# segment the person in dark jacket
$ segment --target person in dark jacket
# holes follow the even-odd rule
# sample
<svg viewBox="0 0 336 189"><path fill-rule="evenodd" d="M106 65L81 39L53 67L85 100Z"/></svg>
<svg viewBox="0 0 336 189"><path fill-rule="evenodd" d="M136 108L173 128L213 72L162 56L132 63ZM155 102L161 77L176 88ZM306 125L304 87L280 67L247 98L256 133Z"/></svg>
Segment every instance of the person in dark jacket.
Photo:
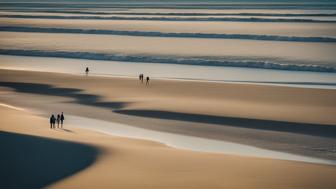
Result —
<svg viewBox="0 0 336 189"><path fill-rule="evenodd" d="M146 78L146 85L150 84L149 83L149 79L150 80L148 76Z"/></svg>
<svg viewBox="0 0 336 189"><path fill-rule="evenodd" d="M61 122L61 126L63 129L63 122L65 119L63 112L62 112L60 118Z"/></svg>
<svg viewBox="0 0 336 189"><path fill-rule="evenodd" d="M53 128L55 128L55 123L56 119L54 115L52 114L50 118L50 126L51 130Z"/></svg>

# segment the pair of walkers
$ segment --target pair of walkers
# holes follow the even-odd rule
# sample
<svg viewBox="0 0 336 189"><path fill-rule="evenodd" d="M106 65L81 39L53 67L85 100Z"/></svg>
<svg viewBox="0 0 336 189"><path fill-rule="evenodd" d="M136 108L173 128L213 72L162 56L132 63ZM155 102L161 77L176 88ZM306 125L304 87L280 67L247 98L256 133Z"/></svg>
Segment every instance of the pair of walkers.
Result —
<svg viewBox="0 0 336 189"><path fill-rule="evenodd" d="M142 74L139 75L139 81L140 79L141 83L143 83L144 77L144 75ZM150 78L147 76L146 79L146 85L150 84L149 83Z"/></svg>
<svg viewBox="0 0 336 189"><path fill-rule="evenodd" d="M58 129L61 123L61 128L63 128L63 123L65 119L63 112L62 111L61 115L59 114L58 113L56 118L53 113L50 118L50 127L51 129L55 129L56 127L55 125L57 121L57 127Z"/></svg>

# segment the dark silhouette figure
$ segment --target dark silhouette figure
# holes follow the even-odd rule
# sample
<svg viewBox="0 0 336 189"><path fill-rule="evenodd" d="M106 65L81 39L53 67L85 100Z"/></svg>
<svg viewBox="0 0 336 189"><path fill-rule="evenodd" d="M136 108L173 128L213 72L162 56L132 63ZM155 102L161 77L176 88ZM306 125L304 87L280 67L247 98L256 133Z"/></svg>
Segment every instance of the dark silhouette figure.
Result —
<svg viewBox="0 0 336 189"><path fill-rule="evenodd" d="M150 78L148 77L146 77L146 85L150 84L149 83Z"/></svg>
<svg viewBox="0 0 336 189"><path fill-rule="evenodd" d="M50 127L51 129L55 128L55 123L56 119L54 115L52 114L50 118Z"/></svg>
<svg viewBox="0 0 336 189"><path fill-rule="evenodd" d="M63 122L65 119L63 112L62 113L60 117L61 123L61 128L63 128Z"/></svg>
<svg viewBox="0 0 336 189"><path fill-rule="evenodd" d="M89 68L87 66L85 70L86 76L87 76L89 72Z"/></svg>
<svg viewBox="0 0 336 189"><path fill-rule="evenodd" d="M144 76L142 75L144 74L140 74L139 76L139 80L143 83Z"/></svg>
<svg viewBox="0 0 336 189"><path fill-rule="evenodd" d="M57 121L56 119L57 123L57 128L59 128L59 126L61 118L60 114L57 114Z"/></svg>

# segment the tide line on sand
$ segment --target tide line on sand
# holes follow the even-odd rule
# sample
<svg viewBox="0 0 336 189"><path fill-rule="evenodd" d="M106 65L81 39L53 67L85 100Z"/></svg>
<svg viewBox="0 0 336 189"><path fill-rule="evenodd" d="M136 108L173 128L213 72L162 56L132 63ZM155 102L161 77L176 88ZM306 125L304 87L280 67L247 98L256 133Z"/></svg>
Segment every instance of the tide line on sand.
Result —
<svg viewBox="0 0 336 189"><path fill-rule="evenodd" d="M25 109L15 106L9 105L10 104L0 103L0 106L6 107L12 109L20 111L24 111Z"/></svg>
<svg viewBox="0 0 336 189"><path fill-rule="evenodd" d="M168 146L175 148L188 150L201 152L218 153L236 155L243 156L247 156L285 160L321 164L336 165L336 161L299 155L264 149L246 145L235 143L203 138L163 132L144 129L122 124L99 120L70 115L68 115L67 122L71 125L81 128L88 129L111 135L131 138L149 140L162 143Z"/></svg>

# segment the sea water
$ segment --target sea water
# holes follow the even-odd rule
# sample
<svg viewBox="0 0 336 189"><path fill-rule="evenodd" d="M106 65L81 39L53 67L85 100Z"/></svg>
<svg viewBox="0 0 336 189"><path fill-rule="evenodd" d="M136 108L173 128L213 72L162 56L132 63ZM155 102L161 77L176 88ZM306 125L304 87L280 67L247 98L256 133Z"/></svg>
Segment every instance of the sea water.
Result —
<svg viewBox="0 0 336 189"><path fill-rule="evenodd" d="M319 1L307 1L301 0L287 1L283 0L271 1L256 0L248 1L209 0L205 1L198 0L166 1L150 0L132 1L104 0L94 1L78 0L69 2L47 0L49 1L0 1L0 68L59 72L81 74L87 65L94 75L116 76L120 75L133 77L142 72L156 78L235 82L243 82L311 87L334 88L336 71L336 2L327 0Z"/></svg>

